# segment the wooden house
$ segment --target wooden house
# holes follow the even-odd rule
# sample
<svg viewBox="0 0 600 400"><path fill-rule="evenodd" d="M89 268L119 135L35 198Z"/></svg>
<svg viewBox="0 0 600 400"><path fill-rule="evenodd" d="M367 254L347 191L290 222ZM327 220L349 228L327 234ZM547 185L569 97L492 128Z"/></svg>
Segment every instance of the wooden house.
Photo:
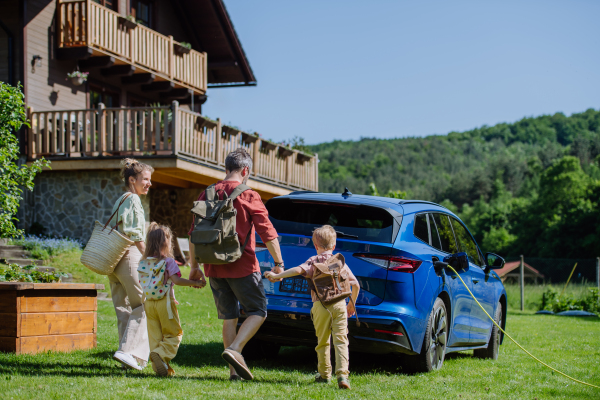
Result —
<svg viewBox="0 0 600 400"><path fill-rule="evenodd" d="M518 283L520 278L520 273L519 269L520 265L520 261L506 262L502 269L496 270L496 272L503 282L507 282ZM544 281L544 275L530 265L524 262L524 281L537 284L538 280Z"/></svg>
<svg viewBox="0 0 600 400"><path fill-rule="evenodd" d="M259 136L205 117L201 113L202 104L207 100L207 91L223 87L256 85L256 79L222 0L12 0L0 2L0 79L11 84L22 82L31 126L21 134L22 151L29 162L43 157L51 161L51 169L37 176L34 192L26 197L19 216L22 227L47 234L88 239L95 220L104 221L110 213L110 208L123 189L118 177L119 161L126 156L141 159L155 168L151 193L143 199L148 219L171 225L178 236L185 236L190 219L191 203L205 187L224 177L224 157L234 148L245 147L254 157L254 167L249 184L265 200L294 190L318 190L318 157L263 140ZM66 76L78 71L89 73L86 81ZM227 115L227 120L235 120L235 115Z"/></svg>

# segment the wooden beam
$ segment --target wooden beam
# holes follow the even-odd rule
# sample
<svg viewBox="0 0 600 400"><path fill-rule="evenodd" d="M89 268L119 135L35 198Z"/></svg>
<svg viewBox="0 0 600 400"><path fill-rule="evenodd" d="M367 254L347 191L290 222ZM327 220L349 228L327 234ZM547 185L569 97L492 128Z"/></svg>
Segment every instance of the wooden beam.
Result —
<svg viewBox="0 0 600 400"><path fill-rule="evenodd" d="M190 89L184 88L176 88L178 89L173 89L167 92L164 92L160 93L160 97L162 101L171 100L176 100L189 98L193 95L194 91Z"/></svg>
<svg viewBox="0 0 600 400"><path fill-rule="evenodd" d="M229 68L234 67L238 67L238 65L237 61L231 60L231 61L211 62L207 63L207 68L210 69Z"/></svg>
<svg viewBox="0 0 600 400"><path fill-rule="evenodd" d="M124 85L139 84L148 84L152 83L155 79L156 78L155 74L151 73L138 73L140 74L135 74L131 76L122 77L120 82Z"/></svg>
<svg viewBox="0 0 600 400"><path fill-rule="evenodd" d="M177 177L172 176L163 174L159 171L155 171L151 176L152 181L181 188L192 188L192 182L181 179Z"/></svg>
<svg viewBox="0 0 600 400"><path fill-rule="evenodd" d="M127 76L131 75L135 72L136 68L135 66L131 65L117 65L109 68L105 68L101 70L102 75L107 76Z"/></svg>
<svg viewBox="0 0 600 400"><path fill-rule="evenodd" d="M79 59L78 64L81 69L98 68L107 68L112 66L115 62L115 58L111 56L100 56L98 57L92 57L88 59L80 60Z"/></svg>
<svg viewBox="0 0 600 400"><path fill-rule="evenodd" d="M175 85L174 82L168 81L158 81L160 82L155 82L148 84L142 85L140 89L144 92L161 91L168 91L174 88Z"/></svg>
<svg viewBox="0 0 600 400"><path fill-rule="evenodd" d="M194 104L196 104L201 105L205 103L207 99L207 96L205 95L195 95L194 98ZM182 104L191 104L192 100L192 96L188 97L189 98L179 100L179 103Z"/></svg>
<svg viewBox="0 0 600 400"><path fill-rule="evenodd" d="M79 47L61 48L57 49L56 54L57 59L60 60L86 59L92 56L93 52L92 48L85 46Z"/></svg>

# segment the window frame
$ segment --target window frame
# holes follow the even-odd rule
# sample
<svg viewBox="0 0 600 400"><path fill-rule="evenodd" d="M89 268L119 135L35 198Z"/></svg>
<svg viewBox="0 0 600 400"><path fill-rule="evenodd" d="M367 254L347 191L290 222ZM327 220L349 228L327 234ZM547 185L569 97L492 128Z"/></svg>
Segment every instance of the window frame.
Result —
<svg viewBox="0 0 600 400"><path fill-rule="evenodd" d="M432 247L431 232L430 226L429 223L429 217L427 212L422 212L420 213L415 213L414 221L413 226L413 236L422 242L427 244ZM428 235L428 242L426 242L415 234L417 217L424 214L425 214L427 227Z"/></svg>

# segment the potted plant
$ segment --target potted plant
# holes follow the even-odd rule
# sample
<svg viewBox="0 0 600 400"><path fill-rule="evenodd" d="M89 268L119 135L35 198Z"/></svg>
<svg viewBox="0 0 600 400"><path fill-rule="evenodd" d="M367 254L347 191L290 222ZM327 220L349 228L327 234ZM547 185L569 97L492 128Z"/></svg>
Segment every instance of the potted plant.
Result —
<svg viewBox="0 0 600 400"><path fill-rule="evenodd" d="M175 42L174 44L175 50L178 54L189 54L192 48L191 44L187 42L178 42L180 43Z"/></svg>
<svg viewBox="0 0 600 400"><path fill-rule="evenodd" d="M118 22L125 27L129 29L133 29L136 28L138 24L134 16L130 15L126 16L128 17L118 16Z"/></svg>
<svg viewBox="0 0 600 400"><path fill-rule="evenodd" d="M89 73L90 72L82 72L78 70L72 72L67 74L67 77L71 79L72 83L76 86L80 86L81 85L87 80Z"/></svg>

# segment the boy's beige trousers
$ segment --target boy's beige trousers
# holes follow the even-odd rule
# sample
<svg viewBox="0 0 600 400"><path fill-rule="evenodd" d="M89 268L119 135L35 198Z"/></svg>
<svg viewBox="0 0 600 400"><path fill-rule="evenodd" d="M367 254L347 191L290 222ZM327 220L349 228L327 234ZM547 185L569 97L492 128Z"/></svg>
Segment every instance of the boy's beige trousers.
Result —
<svg viewBox="0 0 600 400"><path fill-rule="evenodd" d="M349 375L348 339L347 336L348 331L347 324L347 310L345 300L341 300L325 307L319 302L314 302L311 310L311 314L317 337L318 343L315 349L317 353L318 363L318 371L322 377L327 379L331 378L332 372L330 357L330 334L333 338L333 344L335 352L335 373L337 377Z"/></svg>
<svg viewBox="0 0 600 400"><path fill-rule="evenodd" d="M149 348L147 324L142 297L142 290L139 281L137 269L142 255L134 244L126 252L116 267L112 274L108 275L111 289L112 298L118 321L119 343L119 350L134 356L142 367L146 366L149 355Z"/></svg>

